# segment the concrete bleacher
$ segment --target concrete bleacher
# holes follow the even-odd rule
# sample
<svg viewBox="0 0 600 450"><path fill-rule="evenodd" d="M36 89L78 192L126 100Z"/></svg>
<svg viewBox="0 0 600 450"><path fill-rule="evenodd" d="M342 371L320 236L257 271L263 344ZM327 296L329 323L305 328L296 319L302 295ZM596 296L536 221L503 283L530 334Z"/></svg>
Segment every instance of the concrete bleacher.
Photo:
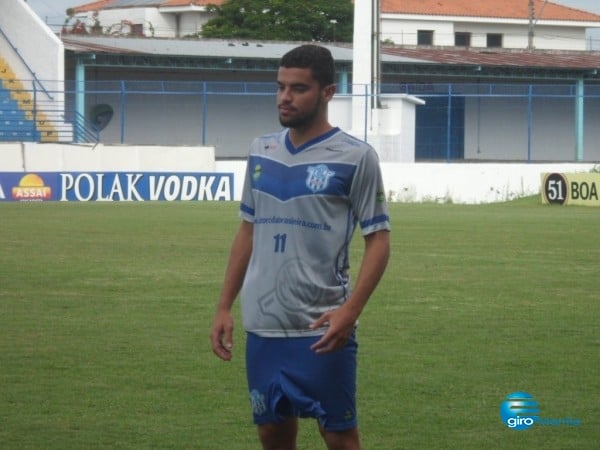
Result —
<svg viewBox="0 0 600 450"><path fill-rule="evenodd" d="M17 78L6 61L0 57L0 141L57 142L58 135L44 113L36 109L34 100L31 92L24 89L23 85Z"/></svg>
<svg viewBox="0 0 600 450"><path fill-rule="evenodd" d="M39 141L41 136L39 132L36 128L35 121L27 118L24 110L19 108L18 102L12 98L10 90L0 87L0 141L12 141L16 140L31 141Z"/></svg>

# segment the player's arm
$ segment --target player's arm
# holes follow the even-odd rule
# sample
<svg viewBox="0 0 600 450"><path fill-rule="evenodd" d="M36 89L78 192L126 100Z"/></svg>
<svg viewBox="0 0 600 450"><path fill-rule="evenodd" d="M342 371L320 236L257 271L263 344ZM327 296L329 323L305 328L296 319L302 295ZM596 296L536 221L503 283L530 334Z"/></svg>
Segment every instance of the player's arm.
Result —
<svg viewBox="0 0 600 450"><path fill-rule="evenodd" d="M310 348L319 353L337 350L343 346L352 333L356 322L371 295L377 286L387 266L390 253L390 233L386 230L380 230L365 236L365 250L353 292L346 302L339 308L323 314L311 327L316 328L328 323L329 327L325 335Z"/></svg>
<svg viewBox="0 0 600 450"><path fill-rule="evenodd" d="M213 351L218 357L224 360L230 360L232 356L231 352L233 344L233 319L231 313L232 307L242 285L252 250L253 224L246 221L242 221L233 241L230 252L229 258L219 299L217 306L210 337L212 345Z"/></svg>

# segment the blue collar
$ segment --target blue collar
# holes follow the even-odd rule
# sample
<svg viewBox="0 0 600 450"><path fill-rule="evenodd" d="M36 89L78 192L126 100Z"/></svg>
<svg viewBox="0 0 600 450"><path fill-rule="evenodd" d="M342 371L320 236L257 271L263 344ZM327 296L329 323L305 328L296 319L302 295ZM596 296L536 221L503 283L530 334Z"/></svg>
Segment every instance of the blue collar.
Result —
<svg viewBox="0 0 600 450"><path fill-rule="evenodd" d="M296 148L292 143L289 137L289 128L287 131L285 137L285 143L286 147L290 153L295 154L299 153L305 149L315 144L328 138L336 133L340 131L339 127L334 127L325 133L310 140L300 146Z"/></svg>

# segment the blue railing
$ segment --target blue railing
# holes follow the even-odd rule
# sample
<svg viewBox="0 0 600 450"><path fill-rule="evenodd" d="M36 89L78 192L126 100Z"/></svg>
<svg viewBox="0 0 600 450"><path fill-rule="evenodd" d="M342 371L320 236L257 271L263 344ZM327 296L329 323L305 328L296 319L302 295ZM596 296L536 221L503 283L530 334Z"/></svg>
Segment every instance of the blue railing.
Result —
<svg viewBox="0 0 600 450"><path fill-rule="evenodd" d="M78 111L71 108L66 108L64 103L46 100L38 100L38 93L36 89L23 89L13 90L4 88L0 81L0 141L53 142L59 142L98 143L100 136L93 124Z"/></svg>
<svg viewBox="0 0 600 450"><path fill-rule="evenodd" d="M425 105L416 107L416 131L415 158L422 160L440 160L451 161L472 158L502 160L516 159L529 161L544 159L548 148L553 146L563 148L565 156L559 155L556 160L584 160L584 145L588 148L586 156L597 154L594 140L597 133L589 124L597 123L600 107L600 84L586 84L585 89L578 83L548 84L438 83L382 84L381 94L407 94L425 100ZM114 80L108 81L64 82L64 91L54 93L56 98L64 98L60 115L38 103L37 113L52 114L48 119L57 128L58 142L103 142L108 144L217 145L230 135L238 122L253 122L255 118L274 116L275 82L254 82ZM90 109L95 104L109 104L114 111L114 122L101 133L91 121ZM356 84L349 89L348 95L370 98L368 87ZM260 105L250 116L235 110L238 103L244 103L247 112L250 105ZM498 147L498 138L511 154L504 156L485 150ZM559 124L562 129L559 143L547 137L556 132L551 123ZM364 118L365 140L370 102L365 102ZM31 134L31 139L47 140L50 136L38 129L40 135ZM171 110L180 117L175 121L167 115ZM231 122L233 128L223 128L223 121ZM261 100L260 96L271 96L274 100ZM244 134L255 132L246 126ZM30 92L36 96L35 82ZM509 116L501 116L503 107Z"/></svg>

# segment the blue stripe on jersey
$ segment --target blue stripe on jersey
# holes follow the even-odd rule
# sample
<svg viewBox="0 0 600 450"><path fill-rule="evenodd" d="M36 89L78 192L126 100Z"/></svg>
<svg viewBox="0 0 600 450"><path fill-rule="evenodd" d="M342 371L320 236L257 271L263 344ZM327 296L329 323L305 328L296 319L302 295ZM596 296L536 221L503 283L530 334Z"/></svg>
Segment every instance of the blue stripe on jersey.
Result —
<svg viewBox="0 0 600 450"><path fill-rule="evenodd" d="M243 203L241 203L240 206L240 210L243 212L252 216L254 216L254 209Z"/></svg>
<svg viewBox="0 0 600 450"><path fill-rule="evenodd" d="M289 166L273 160L259 156L253 155L249 159L251 182L252 188L272 196L282 201L286 201L298 197L310 195L331 195L343 197L348 197L356 168L355 165L329 162L325 163L318 162Z"/></svg>
<svg viewBox="0 0 600 450"><path fill-rule="evenodd" d="M389 221L389 216L387 215L380 215L372 218L368 220L366 220L360 223L361 227L362 228L363 228L384 222Z"/></svg>

